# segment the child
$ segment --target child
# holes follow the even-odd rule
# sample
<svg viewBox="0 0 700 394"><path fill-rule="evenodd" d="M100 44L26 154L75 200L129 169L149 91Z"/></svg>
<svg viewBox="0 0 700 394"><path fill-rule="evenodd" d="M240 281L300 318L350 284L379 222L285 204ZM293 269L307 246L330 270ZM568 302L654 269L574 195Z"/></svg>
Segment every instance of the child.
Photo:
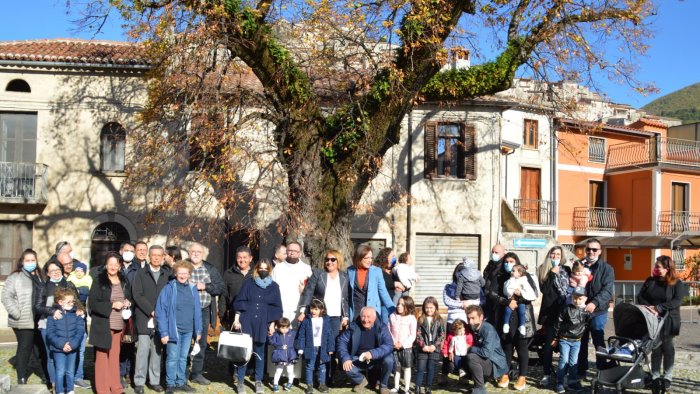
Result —
<svg viewBox="0 0 700 394"><path fill-rule="evenodd" d="M85 264L79 262L75 262L73 267L73 271L68 275L67 281L73 284L77 290L80 301L85 306L93 280L90 275L86 274L87 268Z"/></svg>
<svg viewBox="0 0 700 394"><path fill-rule="evenodd" d="M398 305L399 299L403 296L408 296L410 291L415 285L419 281L419 277L415 270L412 259L409 253L402 253L398 259L398 265L394 268L396 276L403 286L404 286L405 290L401 292L396 292L393 299L394 305Z"/></svg>
<svg viewBox="0 0 700 394"><path fill-rule="evenodd" d="M297 332L289 326L291 326L289 319L283 317L276 323L276 332L268 337L268 345L273 346L272 357L272 361L276 366L273 384L273 392L279 393L279 381L285 368L288 380L284 387L284 391L290 391L292 387L295 376L294 369L294 365L297 359L297 353L294 347L294 343Z"/></svg>
<svg viewBox="0 0 700 394"><path fill-rule="evenodd" d="M537 298L535 289L531 285L528 280L526 269L523 265L516 264L512 269L510 278L505 282L504 289L504 293L507 298L518 301L517 311L518 315L518 330L521 336L526 335L526 304L522 301L533 301ZM509 333L510 329L510 322L512 311L507 304L504 309L504 318L503 333ZM514 294L517 289L520 293L518 297Z"/></svg>
<svg viewBox="0 0 700 394"><path fill-rule="evenodd" d="M324 313L324 302L318 299L313 299L309 305L309 309L310 313L300 325L297 337L297 343L298 353L306 360L305 371L305 376L307 384L306 394L311 394L314 392L313 387L313 375L315 369L318 373L319 389L320 393L328 393L329 390L325 383L326 373L326 364L330 361L335 349L335 344L330 329L330 320Z"/></svg>
<svg viewBox="0 0 700 394"><path fill-rule="evenodd" d="M466 363L468 350L473 344L473 335L469 332L467 330L465 323L461 320L455 320L452 325L452 332L448 335L443 348L443 356L449 357L449 359L453 364L458 372L460 378L465 376L467 367Z"/></svg>
<svg viewBox="0 0 700 394"><path fill-rule="evenodd" d="M394 387L390 392L395 393L399 392L401 372L399 371L403 370L405 388L404 393L408 393L411 381L411 367L413 363L413 347L416 337L417 322L414 315L415 311L415 307L413 299L409 296L403 296L399 299L395 312L390 315L389 322L389 329L394 345L394 352L398 361L398 365L396 365L396 372L394 376Z"/></svg>
<svg viewBox="0 0 700 394"><path fill-rule="evenodd" d="M581 339L591 318L591 314L585 312L584 310L586 303L585 289L581 287L576 287L572 293L573 304L568 304L562 311L557 321L554 326L554 339L552 343L552 347L556 347L558 343L560 354L560 359L557 374L557 378L556 393L566 393L563 382L568 368L568 386L570 390L581 391L581 386L578 381L577 372L577 365L579 352L581 343Z"/></svg>
<svg viewBox="0 0 700 394"><path fill-rule="evenodd" d="M458 280L456 294L461 300L466 301L471 305L480 305L481 288L485 285L485 281L474 260L473 260L464 255L463 260L464 268L460 270L457 276Z"/></svg>
<svg viewBox="0 0 700 394"><path fill-rule="evenodd" d="M441 351L443 343L445 339L445 323L438 311L439 306L437 300L433 297L427 297L422 304L422 314L418 320L417 329L416 349L417 365L416 388L416 394L422 394L422 388L425 374L427 374L425 394L432 394L432 385L436 367L441 357Z"/></svg>
<svg viewBox="0 0 700 394"><path fill-rule="evenodd" d="M584 266L583 262L577 261L572 266L571 274L569 278L569 286L567 292L569 297L570 297L574 289L578 287L585 288L591 274L590 270Z"/></svg>
<svg viewBox="0 0 700 394"><path fill-rule="evenodd" d="M47 319L46 337L49 343L49 350L54 361L55 371L55 394L65 394L74 392L74 373L77 354L85 334L85 324L84 317L79 316L75 313L77 309L83 310L82 304L75 300L75 294L72 289L57 287L54 296L54 308L61 312L59 320L52 313Z"/></svg>

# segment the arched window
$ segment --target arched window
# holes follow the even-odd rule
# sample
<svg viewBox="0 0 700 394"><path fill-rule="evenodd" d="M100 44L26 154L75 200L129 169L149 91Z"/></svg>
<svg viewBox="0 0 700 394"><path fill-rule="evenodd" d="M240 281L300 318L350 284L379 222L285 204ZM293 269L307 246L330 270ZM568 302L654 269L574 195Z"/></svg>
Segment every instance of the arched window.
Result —
<svg viewBox="0 0 700 394"><path fill-rule="evenodd" d="M124 227L124 226L116 222L106 222L97 226L93 232L91 242L91 258L90 267L104 265L104 258L107 253L111 251L118 252L120 246L122 242L130 241L130 237L128 232Z"/></svg>
<svg viewBox="0 0 700 394"><path fill-rule="evenodd" d="M101 131L100 137L101 149L101 167L102 171L107 171L120 172L124 171L125 165L125 153L126 131L118 122L111 122L106 124L105 124Z"/></svg>
<svg viewBox="0 0 700 394"><path fill-rule="evenodd" d="M24 80L20 79L14 79L9 82L6 87L6 91L31 93L31 89L29 84Z"/></svg>

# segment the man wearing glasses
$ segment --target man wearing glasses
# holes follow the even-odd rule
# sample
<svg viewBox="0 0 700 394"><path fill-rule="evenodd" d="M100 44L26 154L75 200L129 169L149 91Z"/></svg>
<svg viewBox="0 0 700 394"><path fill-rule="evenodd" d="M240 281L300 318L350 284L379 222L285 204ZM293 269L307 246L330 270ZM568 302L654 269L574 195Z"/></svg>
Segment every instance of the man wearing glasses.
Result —
<svg viewBox="0 0 700 394"><path fill-rule="evenodd" d="M591 272L592 279L590 279L586 286L586 291L588 299L585 311L592 314L592 318L589 326L581 339L581 351L579 352L578 369L578 376L584 379L588 368L588 351L589 333L595 347L601 346L605 347L604 329L608 318L607 313L609 304L613 296L614 286L614 268L600 258L602 251L600 242L595 238L587 240L585 250L586 256L582 262ZM596 358L596 368L600 370L606 367L605 360Z"/></svg>
<svg viewBox="0 0 700 394"><path fill-rule="evenodd" d="M272 272L272 279L279 285L281 294L283 294L282 300L283 316L296 324L296 314L298 310L299 301L307 280L312 274L311 266L301 260L302 254L301 243L294 241L287 244L287 256L286 261L276 265Z"/></svg>

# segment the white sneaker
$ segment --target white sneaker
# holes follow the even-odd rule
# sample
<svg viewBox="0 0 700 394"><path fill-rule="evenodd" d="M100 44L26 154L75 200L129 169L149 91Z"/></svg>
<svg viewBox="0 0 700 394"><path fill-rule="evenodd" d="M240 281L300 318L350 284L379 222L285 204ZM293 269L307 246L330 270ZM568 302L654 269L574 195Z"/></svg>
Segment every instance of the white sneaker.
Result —
<svg viewBox="0 0 700 394"><path fill-rule="evenodd" d="M523 325L518 327L518 330L521 336L525 336L526 334L526 327Z"/></svg>
<svg viewBox="0 0 700 394"><path fill-rule="evenodd" d="M461 378L465 376L466 374L466 373L463 369L459 369L458 374L459 377Z"/></svg>
<svg viewBox="0 0 700 394"><path fill-rule="evenodd" d="M510 328L509 324L504 324L503 327L503 332L505 333L509 333Z"/></svg>
<svg viewBox="0 0 700 394"><path fill-rule="evenodd" d="M392 388L390 391L391 394L395 394L399 392L399 389L397 388Z"/></svg>
<svg viewBox="0 0 700 394"><path fill-rule="evenodd" d="M544 375L540 381L540 387L546 388L550 387L551 383L551 376L549 375Z"/></svg>

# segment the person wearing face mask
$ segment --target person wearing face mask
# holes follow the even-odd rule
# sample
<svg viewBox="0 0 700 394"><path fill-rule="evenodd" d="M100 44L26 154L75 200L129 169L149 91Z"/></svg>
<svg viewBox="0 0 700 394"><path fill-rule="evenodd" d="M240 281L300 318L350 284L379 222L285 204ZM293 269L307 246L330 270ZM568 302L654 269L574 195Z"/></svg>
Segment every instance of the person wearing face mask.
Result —
<svg viewBox="0 0 700 394"><path fill-rule="evenodd" d="M2 292L1 300L8 314L8 325L13 331L17 340L17 346L15 367L18 384L26 384L32 369L42 372L39 348L35 345L41 342L41 338L35 328L35 321L32 306L32 299L36 288L42 285L44 277L44 272L37 269L37 253L30 249L26 249L20 258L14 272L7 277ZM32 363L34 368L29 368Z"/></svg>
<svg viewBox="0 0 700 394"><path fill-rule="evenodd" d="M556 393L565 393L564 382L568 372L567 386L569 390L578 391L582 389L581 385L578 380L577 371L578 355L581 349L581 338L584 334L587 325L591 318L591 314L584 310L586 303L586 293L585 289L581 287L576 287L572 293L572 303L565 306L560 313L553 327L554 331L554 338L550 345L555 348L557 345L560 353L559 363L557 371L557 384L555 390Z"/></svg>
<svg viewBox="0 0 700 394"><path fill-rule="evenodd" d="M644 283L637 297L637 303L644 306L655 315L665 317L663 333L660 337L661 344L652 351L651 364L652 379L661 379L667 391L672 383L675 354L675 337L679 335L681 323L680 308L683 298L688 295L688 290L685 284L678 278L673 260L668 256L662 255L657 258L651 275ZM661 371L662 361L663 359L663 374Z"/></svg>
<svg viewBox="0 0 700 394"><path fill-rule="evenodd" d="M485 320L483 311L481 307L476 305L471 305L466 308L467 320L474 339L474 344L469 349L466 357L469 374L474 382L471 394L486 394L485 381L489 379L498 377L508 372L508 366L504 351L501 346L499 336L494 326Z"/></svg>
<svg viewBox="0 0 700 394"><path fill-rule="evenodd" d="M494 277L494 273L500 266L501 261L506 252L505 248L502 244L497 244L492 247L489 261L483 271L483 277L485 281L484 290L491 288L491 279ZM486 298L482 307L486 320L493 323L496 319L497 314L500 309L493 303L489 297Z"/></svg>
<svg viewBox="0 0 700 394"><path fill-rule="evenodd" d="M601 259L602 251L601 243L597 239L591 238L586 241L584 266L590 270L592 277L586 284L587 303L585 308L586 312L591 313L592 318L581 340L581 349L578 362L578 374L580 379L585 378L588 367L588 348L589 338L592 339L594 347L605 346L604 330L608 319L608 308L614 292L614 268ZM596 357L596 368L600 370L612 367L612 361Z"/></svg>
<svg viewBox="0 0 700 394"><path fill-rule="evenodd" d="M285 295L283 299L283 316L290 320L294 326L298 326L297 318L297 314L300 309L299 302L307 280L312 274L311 266L301 260L302 254L302 248L299 242L294 241L287 244L287 257L286 261L276 265L272 273L272 280L278 284L281 292Z"/></svg>
<svg viewBox="0 0 700 394"><path fill-rule="evenodd" d="M542 295L542 300L537 323L545 328L545 340L542 351L543 375L539 385L544 388L549 388L552 382L551 378L552 370L552 357L553 349L551 344L555 337L553 327L566 303L567 289L569 282L570 268L562 264L564 255L563 250L561 246L554 246L549 250L544 261L540 265L537 270L537 275Z"/></svg>
<svg viewBox="0 0 700 394"><path fill-rule="evenodd" d="M126 389L128 387L127 378L131 378L133 383L133 379L135 366L135 343L122 343L120 351L120 380L123 388ZM120 271L132 284L136 274L141 268L140 264L134 264L135 254L135 245L129 241L121 243L119 250L119 254L121 257L121 265ZM104 265L98 265L90 270L91 276L96 279L99 273L104 269Z"/></svg>
<svg viewBox="0 0 700 394"><path fill-rule="evenodd" d="M233 308L236 312L234 318L233 329L251 335L253 342L253 346L255 369L255 390L257 394L263 394L262 381L266 359L265 345L268 336L273 334L276 321L282 318L282 300L279 285L271 279L272 266L267 259L262 259L254 268L252 278L246 279L243 284L234 302ZM237 369L237 394L245 394L245 388L244 382L246 367L241 365Z"/></svg>

